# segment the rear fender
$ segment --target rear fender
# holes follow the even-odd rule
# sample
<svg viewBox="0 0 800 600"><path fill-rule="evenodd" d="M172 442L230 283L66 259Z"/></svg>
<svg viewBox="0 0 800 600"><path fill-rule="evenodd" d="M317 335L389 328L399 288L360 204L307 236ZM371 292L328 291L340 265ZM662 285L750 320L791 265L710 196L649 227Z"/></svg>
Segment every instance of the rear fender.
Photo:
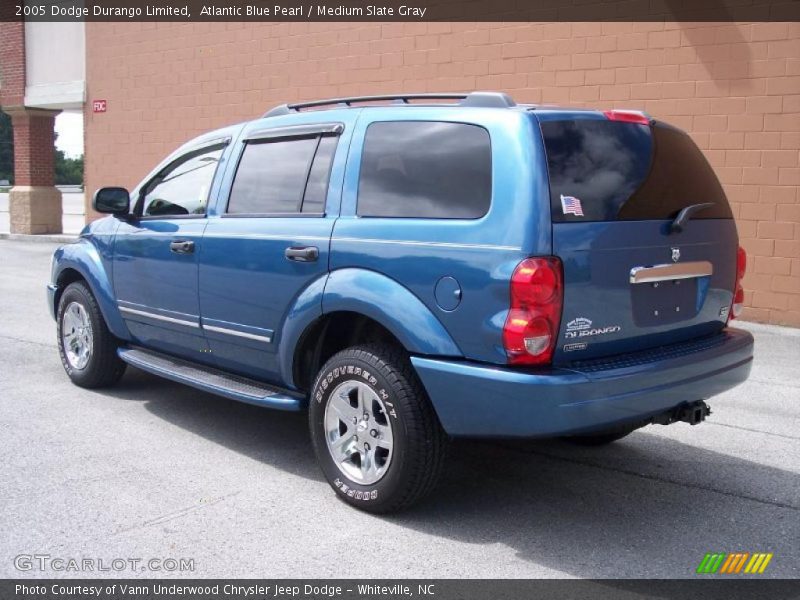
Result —
<svg viewBox="0 0 800 600"><path fill-rule="evenodd" d="M423 355L459 357L463 354L437 317L409 290L397 282L377 272L354 268L344 268L331 273L325 288L322 305L322 312L348 311L362 314L376 321L388 329L410 353Z"/></svg>
<svg viewBox="0 0 800 600"><path fill-rule="evenodd" d="M416 354L458 357L462 354L442 325L424 304L406 288L385 276L375 272L352 268L339 270L316 279L299 295L286 315L278 344L278 359L282 381L294 390L294 363L297 348L303 336L324 314L339 311L358 313L375 320L388 329L403 345L409 352Z"/></svg>

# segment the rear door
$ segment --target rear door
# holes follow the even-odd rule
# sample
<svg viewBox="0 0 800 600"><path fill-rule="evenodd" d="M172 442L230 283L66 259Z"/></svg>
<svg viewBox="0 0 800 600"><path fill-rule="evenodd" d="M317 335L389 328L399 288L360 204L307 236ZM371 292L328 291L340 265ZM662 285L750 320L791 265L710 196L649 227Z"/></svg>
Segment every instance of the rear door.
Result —
<svg viewBox="0 0 800 600"><path fill-rule="evenodd" d="M540 120L549 171L553 233L553 253L563 260L565 283L564 304L558 346L554 359L556 363L634 351L712 334L725 326L733 295L738 239L730 208L712 168L688 135L674 127L627 114L588 113L542 114ZM708 205L696 211L681 232L672 229L672 222L684 207L701 203Z"/></svg>
<svg viewBox="0 0 800 600"><path fill-rule="evenodd" d="M347 115L348 122L285 125L276 119L250 124L237 146L235 157L223 182L223 190L215 215L209 218L203 241L203 251L199 258L199 287L201 322L213 357L220 367L267 380L280 381L277 353L282 325L297 298L307 287L327 273L331 231L339 209L339 198L347 149L346 138L355 115Z"/></svg>

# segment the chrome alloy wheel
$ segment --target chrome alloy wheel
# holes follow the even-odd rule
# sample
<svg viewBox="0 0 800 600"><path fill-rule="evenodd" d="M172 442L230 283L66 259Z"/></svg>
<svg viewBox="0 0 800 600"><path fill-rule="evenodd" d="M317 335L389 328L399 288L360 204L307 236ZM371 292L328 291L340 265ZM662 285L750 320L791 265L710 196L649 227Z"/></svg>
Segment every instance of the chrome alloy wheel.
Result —
<svg viewBox="0 0 800 600"><path fill-rule="evenodd" d="M334 462L342 473L353 481L362 485L373 485L384 476L391 462L393 454L393 436L392 427L384 404L377 394L366 384L356 380L349 380L338 385L331 393L325 411L325 429L327 448Z"/></svg>
<svg viewBox="0 0 800 600"><path fill-rule="evenodd" d="M84 370L91 357L93 346L93 334L91 321L85 308L79 302L71 302L62 313L62 344L66 358L70 366L77 370Z"/></svg>

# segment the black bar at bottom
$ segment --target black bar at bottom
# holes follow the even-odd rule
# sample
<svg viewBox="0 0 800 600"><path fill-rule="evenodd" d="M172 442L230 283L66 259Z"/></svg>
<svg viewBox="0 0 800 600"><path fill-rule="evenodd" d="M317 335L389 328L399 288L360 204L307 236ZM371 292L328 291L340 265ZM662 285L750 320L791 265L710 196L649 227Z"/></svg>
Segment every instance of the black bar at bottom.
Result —
<svg viewBox="0 0 800 600"><path fill-rule="evenodd" d="M437 600L522 600L533 598L552 600L584 600L593 599L634 600L647 598L672 599L732 600L762 598L776 600L800 597L800 580L781 580L742 576L719 577L677 580L467 580L445 579L416 580L348 580L292 579L288 580L152 579L34 579L0 580L0 597L4 600L73 600L93 598L100 600L151 600L155 598L174 600L299 600L321 599L356 600L385 600L397 598L411 598Z"/></svg>

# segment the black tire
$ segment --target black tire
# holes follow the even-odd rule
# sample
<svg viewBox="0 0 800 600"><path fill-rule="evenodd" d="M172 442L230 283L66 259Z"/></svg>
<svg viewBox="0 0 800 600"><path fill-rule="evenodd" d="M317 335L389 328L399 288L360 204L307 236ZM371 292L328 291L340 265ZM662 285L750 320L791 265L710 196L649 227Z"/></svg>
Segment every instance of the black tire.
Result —
<svg viewBox="0 0 800 600"><path fill-rule="evenodd" d="M601 446L610 444L625 437L643 426L641 423L633 426L627 426L593 434L571 436L562 438L573 444L583 446Z"/></svg>
<svg viewBox="0 0 800 600"><path fill-rule="evenodd" d="M403 349L383 344L370 344L343 350L332 357L323 367L317 376L310 395L309 420L312 441L318 462L327 480L338 496L350 505L372 513L389 513L407 508L431 492L439 479L444 463L448 439ZM382 418L391 426L392 444L391 457L380 480L363 484L344 473L335 462L326 440L325 415L334 389L346 390L349 385L364 385L384 402L385 414L376 413L375 420ZM369 441L368 433L363 431L364 439Z"/></svg>
<svg viewBox="0 0 800 600"><path fill-rule="evenodd" d="M86 284L80 281L69 284L60 297L57 312L57 339L61 361L68 376L76 385L86 388L97 388L111 386L120 380L127 365L117 356L117 350L120 344L119 340L110 333L95 298ZM80 305L88 316L91 327L91 351L85 366L78 368L68 359L63 336L65 310L74 303Z"/></svg>

